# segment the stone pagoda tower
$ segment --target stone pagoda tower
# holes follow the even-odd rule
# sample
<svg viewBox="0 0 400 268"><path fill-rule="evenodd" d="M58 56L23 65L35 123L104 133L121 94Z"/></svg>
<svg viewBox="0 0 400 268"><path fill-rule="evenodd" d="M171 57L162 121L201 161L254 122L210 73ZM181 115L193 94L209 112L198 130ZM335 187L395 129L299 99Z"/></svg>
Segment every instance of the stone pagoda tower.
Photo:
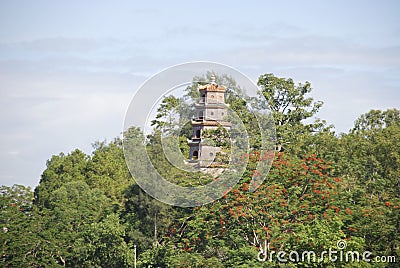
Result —
<svg viewBox="0 0 400 268"><path fill-rule="evenodd" d="M193 134L192 139L188 141L190 148L190 158L191 162L197 162L201 168L207 166L214 160L217 152L220 152L220 148L212 145L207 145L202 137L202 132L205 130L215 130L220 126L221 126L229 130L232 124L223 120L227 114L225 99L226 88L216 84L214 75L212 75L210 83L199 87L200 94L200 98L199 102L195 104L195 116L192 121Z"/></svg>

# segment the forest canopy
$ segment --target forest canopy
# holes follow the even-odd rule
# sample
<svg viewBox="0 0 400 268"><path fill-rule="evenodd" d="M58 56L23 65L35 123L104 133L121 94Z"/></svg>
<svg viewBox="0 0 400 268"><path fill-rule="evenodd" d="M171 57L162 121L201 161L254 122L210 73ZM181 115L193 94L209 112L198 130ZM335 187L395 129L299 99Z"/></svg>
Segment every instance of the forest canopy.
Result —
<svg viewBox="0 0 400 268"><path fill-rule="evenodd" d="M388 263L366 262L331 262L327 255L318 262L296 261L286 265L309 267L397 267L400 257L400 111L396 109L372 110L359 116L349 133L335 134L334 127L316 116L323 103L311 97L312 89L311 83L295 83L292 79L276 77L272 74L264 74L257 79L261 93L267 100L275 121L277 145L271 169L262 185L254 192L248 192L249 182L261 157L259 135L252 116L245 108L246 104L235 95L235 89L227 93L226 101L241 117L249 134L250 150L247 155L249 162L239 183L221 198L211 203L193 208L181 208L164 204L151 197L136 184L126 165L121 140L117 138L111 142L94 142L92 154L87 154L78 149L50 157L42 174L39 185L33 190L23 185L0 186L2 212L0 217L1 267L133 267L136 259L136 267L264 267L277 266L281 263L276 258L262 263L258 258L261 249L268 243L269 249L300 252L313 250L317 255L330 248L335 249L338 241L345 241L347 251L371 252L371 259L380 256L392 257ZM201 173L189 173L172 167L162 154L159 128L169 123L163 119L168 111L181 103L179 98L169 97L164 99L153 122L155 129L146 139L147 152L156 168L172 181L185 186L194 186L209 182L211 178ZM235 80L226 76L219 76L216 82L236 89ZM181 131L181 150L187 154L186 139L189 133ZM196 86L187 88L186 96L196 96ZM208 80L210 72L200 79ZM132 127L130 134L140 130ZM222 138L221 145L228 147Z"/></svg>

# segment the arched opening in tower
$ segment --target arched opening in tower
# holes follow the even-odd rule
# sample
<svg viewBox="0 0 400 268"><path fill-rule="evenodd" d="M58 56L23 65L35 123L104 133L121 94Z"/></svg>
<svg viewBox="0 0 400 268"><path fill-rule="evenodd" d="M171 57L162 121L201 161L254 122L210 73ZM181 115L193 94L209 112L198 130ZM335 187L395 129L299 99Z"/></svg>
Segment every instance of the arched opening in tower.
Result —
<svg viewBox="0 0 400 268"><path fill-rule="evenodd" d="M200 103L204 103L205 101L205 93L203 93L201 94Z"/></svg>

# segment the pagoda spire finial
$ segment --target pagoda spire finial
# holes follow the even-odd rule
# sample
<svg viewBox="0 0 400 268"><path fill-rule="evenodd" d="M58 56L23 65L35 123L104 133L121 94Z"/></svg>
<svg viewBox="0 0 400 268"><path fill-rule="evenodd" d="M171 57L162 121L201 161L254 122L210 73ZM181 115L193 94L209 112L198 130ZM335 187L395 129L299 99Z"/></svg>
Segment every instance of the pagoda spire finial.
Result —
<svg viewBox="0 0 400 268"><path fill-rule="evenodd" d="M211 84L216 84L215 80L216 80L215 74L213 73L212 72L210 79Z"/></svg>

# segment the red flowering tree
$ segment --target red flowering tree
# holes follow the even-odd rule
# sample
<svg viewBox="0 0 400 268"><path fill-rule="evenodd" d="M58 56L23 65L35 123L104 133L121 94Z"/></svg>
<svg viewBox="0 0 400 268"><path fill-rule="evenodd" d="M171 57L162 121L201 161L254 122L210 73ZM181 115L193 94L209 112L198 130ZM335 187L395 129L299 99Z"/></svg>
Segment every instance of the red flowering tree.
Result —
<svg viewBox="0 0 400 268"><path fill-rule="evenodd" d="M196 210L192 219L182 224L171 227L175 230L175 243L184 251L201 253L208 257L217 256L223 261L228 261L233 258L232 254L236 254L245 248L253 248L242 258L250 260L257 260L257 251L267 243L270 250L278 251L283 250L289 252L295 250L299 252L312 250L318 253L336 247L336 242L341 239L348 239L348 245L352 248L361 248L363 240L357 237L351 237L343 222L354 212L341 201L340 179L328 175L329 165L314 155L299 160L280 153L276 157L273 166L264 183L254 193L248 192L250 177L254 171L248 170L246 179L221 199L209 205L201 207ZM259 153L255 152L249 155L250 161L249 168L254 167L260 157Z"/></svg>

